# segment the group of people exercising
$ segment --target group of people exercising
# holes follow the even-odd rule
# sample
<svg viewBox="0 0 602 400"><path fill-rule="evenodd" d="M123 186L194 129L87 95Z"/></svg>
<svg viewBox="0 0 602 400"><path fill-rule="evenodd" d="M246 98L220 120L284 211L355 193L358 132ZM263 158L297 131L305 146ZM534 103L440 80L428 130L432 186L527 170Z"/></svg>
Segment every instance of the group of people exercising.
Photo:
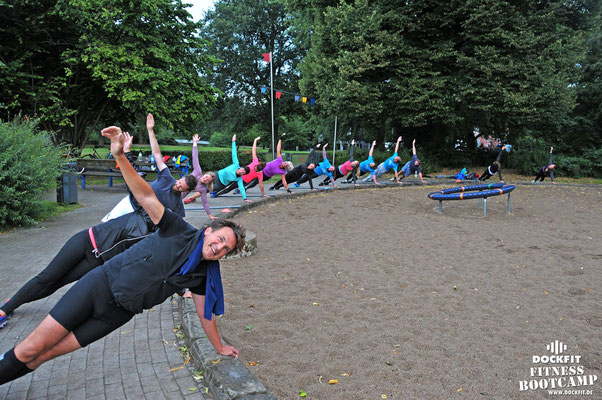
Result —
<svg viewBox="0 0 602 400"><path fill-rule="evenodd" d="M254 139L251 164L241 167L237 158L236 135L232 136L232 164L216 173L203 173L198 160L198 135L193 135L192 172L176 181L164 161L154 132L154 117L148 113L147 126L149 140L158 171L156 180L149 184L132 167L134 157L131 152L132 137L114 125L102 130L102 135L111 140L111 152L119 165L130 194L98 224L76 234L69 239L44 270L30 280L0 307L0 328L4 327L15 310L22 305L49 296L64 286L77 281L51 310L49 314L27 338L0 356L0 384L14 380L34 370L46 361L88 345L127 323L134 315L161 303L173 294L189 290L202 325L211 343L219 354L238 357L238 350L221 342L214 316L224 313L224 299L218 259L245 246L245 228L232 221L214 217L208 205L207 195L218 196L237 188L246 202L246 189L258 184L264 197L264 180L280 174L281 179L269 189L276 190L283 186L289 192L289 184L308 182L313 190L312 179L325 175L325 180L321 184L335 183L341 178L350 183L367 174L363 181L379 184L376 179L392 169L397 182L416 172L423 183L421 163L416 154L415 139L412 144L413 157L398 171L401 161L398 151L402 138L397 139L394 154L378 166L374 161L373 153L376 142L372 143L368 158L361 162L353 159L353 140L349 159L335 168L329 161L326 152L327 144L313 148L305 162L295 167L281 157L282 138L277 144L277 159L267 163L259 161L256 152L259 137ZM199 230L186 222L183 203L189 203L200 197L211 223ZM503 150L502 146L496 160L479 179L485 180L497 173L502 181L500 160ZM548 164L540 169L534 182L553 176L552 147Z"/></svg>

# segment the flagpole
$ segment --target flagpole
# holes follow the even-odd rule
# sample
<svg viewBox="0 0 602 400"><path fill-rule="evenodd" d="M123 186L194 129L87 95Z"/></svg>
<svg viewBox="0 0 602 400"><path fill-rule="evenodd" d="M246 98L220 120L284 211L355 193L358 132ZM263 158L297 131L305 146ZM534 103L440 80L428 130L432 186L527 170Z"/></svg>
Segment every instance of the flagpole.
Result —
<svg viewBox="0 0 602 400"><path fill-rule="evenodd" d="M337 128L337 122L338 116L335 116L334 134L333 153L333 159L332 164L334 167L335 163L336 150L337 142L336 144Z"/></svg>
<svg viewBox="0 0 602 400"><path fill-rule="evenodd" d="M273 76L273 60L272 53L271 50L269 54L270 58L270 72L271 94L271 118L272 140L272 160L275 160L275 138L274 115L274 99Z"/></svg>

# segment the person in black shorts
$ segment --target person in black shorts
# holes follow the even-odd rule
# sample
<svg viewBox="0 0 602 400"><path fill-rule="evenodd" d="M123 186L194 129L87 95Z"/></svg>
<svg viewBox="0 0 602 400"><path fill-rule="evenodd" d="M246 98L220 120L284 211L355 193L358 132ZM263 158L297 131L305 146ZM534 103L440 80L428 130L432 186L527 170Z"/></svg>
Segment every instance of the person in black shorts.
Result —
<svg viewBox="0 0 602 400"><path fill-rule="evenodd" d="M552 157L553 147L550 148L548 164L540 168L535 178L532 182L533 183L537 183L538 181L543 182L545 178L545 177L549 176L552 183L555 184L554 179L554 174L555 166L552 162Z"/></svg>
<svg viewBox="0 0 602 400"><path fill-rule="evenodd" d="M221 219L213 220L207 228L198 230L160 203L150 187L137 173L124 155L122 129L110 126L102 131L103 136L110 138L112 154L119 163L124 178L132 193L157 227L158 231L84 276L62 297L49 314L27 338L0 356L0 384L14 380L36 369L42 363L85 346L105 336L130 320L134 315L161 303L181 289L190 288L203 327L210 341L219 354L238 357L238 350L221 342L213 314L224 314L223 292L218 260L230 252L241 249L245 243L245 229L234 222Z"/></svg>
<svg viewBox="0 0 602 400"><path fill-rule="evenodd" d="M78 280L90 271L136 243L157 229L147 213L138 203L134 197L130 195L130 201L134 211L77 233L69 239L45 269L31 279L0 307L0 329L5 327L13 312L21 305L47 297L66 285ZM176 181L163 161L157 140L154 134L154 120L152 114L148 114L147 121L150 142L157 161L158 178L149 185L162 205L170 209L178 215L185 216L181 198L182 193L196 187L196 177L188 175ZM124 132L124 146L125 156L131 164L134 156L130 153L133 138Z"/></svg>

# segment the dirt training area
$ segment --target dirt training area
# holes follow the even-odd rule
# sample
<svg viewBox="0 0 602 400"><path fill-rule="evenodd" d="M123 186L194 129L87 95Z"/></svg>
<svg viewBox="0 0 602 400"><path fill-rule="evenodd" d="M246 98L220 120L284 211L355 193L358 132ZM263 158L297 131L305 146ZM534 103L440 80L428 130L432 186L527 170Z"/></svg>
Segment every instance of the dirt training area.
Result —
<svg viewBox="0 0 602 400"><path fill-rule="evenodd" d="M553 364L533 364L533 356L553 355L545 346L557 340L568 346L563 355L580 355L581 377L597 376L594 386L567 388L593 390L593 399L602 396L602 335L602 293L602 188L568 186L519 186L512 194L512 214L506 214L506 195L489 198L486 218L475 200L445 202L442 214L435 212L438 202L428 199L426 194L440 188L431 186L337 191L272 202L245 212L235 218L257 234L258 252L253 257L222 262L227 314L218 319L219 329L229 343L241 350L241 358L278 399L297 399L301 389L312 399L391 399L494 398L499 399L556 398L543 389L520 390L531 381L545 379L532 375L531 367L547 367Z"/></svg>

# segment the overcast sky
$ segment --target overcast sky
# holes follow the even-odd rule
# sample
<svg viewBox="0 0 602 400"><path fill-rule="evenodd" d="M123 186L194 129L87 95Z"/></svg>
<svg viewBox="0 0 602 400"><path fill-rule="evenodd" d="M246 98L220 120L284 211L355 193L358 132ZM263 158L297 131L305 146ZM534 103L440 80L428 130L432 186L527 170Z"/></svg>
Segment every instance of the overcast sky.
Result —
<svg viewBox="0 0 602 400"><path fill-rule="evenodd" d="M213 8L214 0L184 0L183 3L190 3L194 5L187 10L192 16L195 22L202 18L205 11L206 11L210 8Z"/></svg>

